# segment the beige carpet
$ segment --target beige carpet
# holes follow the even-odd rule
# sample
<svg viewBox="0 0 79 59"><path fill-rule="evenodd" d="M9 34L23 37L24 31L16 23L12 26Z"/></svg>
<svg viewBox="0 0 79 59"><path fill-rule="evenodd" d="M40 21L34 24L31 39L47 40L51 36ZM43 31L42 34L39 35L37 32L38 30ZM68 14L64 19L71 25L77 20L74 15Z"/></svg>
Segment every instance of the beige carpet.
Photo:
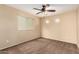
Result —
<svg viewBox="0 0 79 59"><path fill-rule="evenodd" d="M67 43L59 41L47 39L42 38L40 39L33 40L25 43L23 43L13 47L2 50L3 51L4 51L11 54L71 54L78 53L77 48L78 47L74 44Z"/></svg>

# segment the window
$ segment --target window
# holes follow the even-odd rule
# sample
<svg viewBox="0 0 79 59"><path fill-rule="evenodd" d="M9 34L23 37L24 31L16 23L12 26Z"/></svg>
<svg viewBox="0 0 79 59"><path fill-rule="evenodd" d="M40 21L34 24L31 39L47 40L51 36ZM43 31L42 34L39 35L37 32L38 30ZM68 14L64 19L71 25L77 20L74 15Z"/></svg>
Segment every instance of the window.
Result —
<svg viewBox="0 0 79 59"><path fill-rule="evenodd" d="M18 30L31 30L33 27L33 20L30 18L21 16L17 16L18 24Z"/></svg>

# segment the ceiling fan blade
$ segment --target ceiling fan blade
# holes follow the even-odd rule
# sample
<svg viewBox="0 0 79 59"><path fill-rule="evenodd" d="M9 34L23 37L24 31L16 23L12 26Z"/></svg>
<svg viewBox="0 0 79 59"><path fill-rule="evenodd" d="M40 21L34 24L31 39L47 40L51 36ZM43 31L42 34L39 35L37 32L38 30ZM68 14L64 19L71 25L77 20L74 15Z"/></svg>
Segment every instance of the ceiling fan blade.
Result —
<svg viewBox="0 0 79 59"><path fill-rule="evenodd" d="M51 4L46 4L47 7L51 6L49 5Z"/></svg>
<svg viewBox="0 0 79 59"><path fill-rule="evenodd" d="M49 12L56 12L56 10L46 10Z"/></svg>
<svg viewBox="0 0 79 59"><path fill-rule="evenodd" d="M51 5L49 4L43 4L42 7L49 7Z"/></svg>
<svg viewBox="0 0 79 59"><path fill-rule="evenodd" d="M37 12L39 13L35 13L38 14L43 13L41 12Z"/></svg>
<svg viewBox="0 0 79 59"><path fill-rule="evenodd" d="M33 9L41 11L41 9L35 8L33 8Z"/></svg>

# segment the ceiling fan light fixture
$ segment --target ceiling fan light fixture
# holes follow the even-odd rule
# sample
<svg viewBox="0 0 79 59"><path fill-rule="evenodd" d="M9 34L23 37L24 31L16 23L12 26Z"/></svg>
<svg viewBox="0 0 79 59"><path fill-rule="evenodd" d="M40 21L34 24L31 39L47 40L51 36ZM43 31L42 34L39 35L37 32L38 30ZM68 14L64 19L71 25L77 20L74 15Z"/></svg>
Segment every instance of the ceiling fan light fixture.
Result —
<svg viewBox="0 0 79 59"><path fill-rule="evenodd" d="M51 4L46 4L42 5L42 8L41 9L37 8L32 8L41 12L35 13L38 14L43 13L44 11L44 13L48 12L52 12L50 13L55 12L57 11L54 9L52 9L52 7L49 5ZM51 9L49 9L50 7L51 7Z"/></svg>

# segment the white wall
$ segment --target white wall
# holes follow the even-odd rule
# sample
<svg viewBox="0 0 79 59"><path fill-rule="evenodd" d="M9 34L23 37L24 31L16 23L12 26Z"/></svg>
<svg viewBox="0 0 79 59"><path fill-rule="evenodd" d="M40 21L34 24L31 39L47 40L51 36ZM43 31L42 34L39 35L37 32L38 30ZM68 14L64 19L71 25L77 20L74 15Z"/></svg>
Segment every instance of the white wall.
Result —
<svg viewBox="0 0 79 59"><path fill-rule="evenodd" d="M42 26L43 24L42 31L42 37L43 37L56 40L67 42L77 44L77 39L76 26L76 10L72 10L74 11L70 11L59 15L53 17L53 16L48 17L45 19L47 19L51 22L48 24L45 23L46 20L42 19L43 21ZM60 23L55 23L55 21L53 21L57 18L61 19L60 20Z"/></svg>
<svg viewBox="0 0 79 59"><path fill-rule="evenodd" d="M5 48L13 46L21 43L24 42L34 39L40 37L40 23L39 20L40 22L39 18L36 17L28 13L18 10L14 9L15 8L8 7L4 5L0 5L0 50ZM17 30L17 22L18 24L17 19L17 15L22 15L23 16L32 18L34 22L34 28L31 30L27 30L21 31Z"/></svg>
<svg viewBox="0 0 79 59"><path fill-rule="evenodd" d="M77 27L76 25L77 28L77 32L76 30L77 34L77 45L79 49L79 7L77 10L77 23L76 21Z"/></svg>

